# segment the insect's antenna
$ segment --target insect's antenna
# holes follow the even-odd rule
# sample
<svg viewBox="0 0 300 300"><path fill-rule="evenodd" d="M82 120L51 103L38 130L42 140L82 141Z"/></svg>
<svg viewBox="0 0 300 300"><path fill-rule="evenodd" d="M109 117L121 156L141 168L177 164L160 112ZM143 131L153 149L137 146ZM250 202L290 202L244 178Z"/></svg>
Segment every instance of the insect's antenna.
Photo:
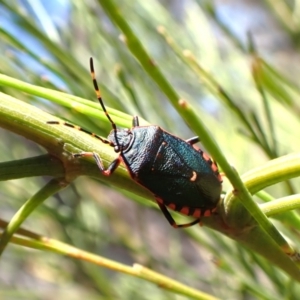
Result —
<svg viewBox="0 0 300 300"><path fill-rule="evenodd" d="M116 125L109 115L102 99L101 95L97 82L95 74L93 62L93 58L91 56L90 61L90 70L93 82L93 83L97 98L103 110L103 111L111 124L113 128L116 142L119 150L121 149L118 141L117 134L117 129Z"/></svg>

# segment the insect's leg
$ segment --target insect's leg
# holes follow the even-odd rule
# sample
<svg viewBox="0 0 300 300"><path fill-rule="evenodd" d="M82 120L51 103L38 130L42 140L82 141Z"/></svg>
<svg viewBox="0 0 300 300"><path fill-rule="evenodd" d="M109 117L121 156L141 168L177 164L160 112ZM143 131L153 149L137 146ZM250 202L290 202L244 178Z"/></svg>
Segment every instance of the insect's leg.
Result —
<svg viewBox="0 0 300 300"><path fill-rule="evenodd" d="M157 200L157 203L159 206L166 219L167 219L170 225L174 228L184 228L192 226L198 223L200 223L200 219L197 219L192 222L185 224L180 224L178 225L173 218L167 209L165 205L161 203Z"/></svg>
<svg viewBox="0 0 300 300"><path fill-rule="evenodd" d="M138 116L134 116L132 122L132 127L136 127L139 126L139 120Z"/></svg>
<svg viewBox="0 0 300 300"><path fill-rule="evenodd" d="M186 140L186 142L190 144L191 145L192 145L199 142L200 140L198 136L194 136L196 137L193 137L189 139Z"/></svg>
<svg viewBox="0 0 300 300"><path fill-rule="evenodd" d="M75 154L72 156L76 158L83 157L91 157L91 156L95 159L96 163L102 174L106 176L110 176L117 168L121 162L121 158L119 157L114 160L108 167L106 170L105 168L100 157L97 153L93 152L82 152L80 153Z"/></svg>

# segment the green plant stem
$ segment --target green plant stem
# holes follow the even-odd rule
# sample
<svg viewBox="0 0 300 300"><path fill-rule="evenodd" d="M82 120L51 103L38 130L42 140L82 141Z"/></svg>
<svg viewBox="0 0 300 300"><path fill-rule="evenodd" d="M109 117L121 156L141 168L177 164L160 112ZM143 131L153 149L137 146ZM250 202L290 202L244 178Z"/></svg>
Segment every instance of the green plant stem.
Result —
<svg viewBox="0 0 300 300"><path fill-rule="evenodd" d="M191 299L206 300L215 300L219 299L210 295L192 288L168 277L148 269L138 264L135 264L131 267L105 258L79 249L64 243L45 237L36 235L33 239L25 239L17 237L12 237L11 241L16 244L36 249L57 253L71 257L88 262L120 272L152 282L162 288L178 294L187 296Z"/></svg>
<svg viewBox="0 0 300 300"><path fill-rule="evenodd" d="M270 104L264 89L261 83L259 78L259 74L257 74L257 71L261 69L259 66L260 64L260 60L255 51L254 47L253 46L252 61L252 75L257 88L261 96L263 104L265 110L265 114L267 121L271 138L271 145L269 145L266 135L263 136L266 144L270 153L270 157L273 158L277 157L278 155L276 138L274 122L274 118L272 116Z"/></svg>
<svg viewBox="0 0 300 300"><path fill-rule="evenodd" d="M2 254L5 248L13 234L18 230L21 225L25 220L36 208L38 206L48 198L62 189L67 186L67 182L63 179L57 179L55 178L50 181L41 189L33 196L29 199L26 202L11 219L9 223L3 233L0 242L0 255Z"/></svg>
<svg viewBox="0 0 300 300"><path fill-rule="evenodd" d="M279 182L285 181L300 176L300 153L293 153L269 161L262 165L247 172L241 176L245 184L252 194L254 194L259 191L267 187L275 184ZM256 177L259 173L259 178ZM231 194L230 197L234 195Z"/></svg>
<svg viewBox="0 0 300 300"><path fill-rule="evenodd" d="M295 208L300 208L298 207L299 199L299 195L297 194L291 196L280 198L275 200L271 195L264 191L260 191L255 195L265 202L259 205L261 210L269 217L271 216L292 227L296 230L300 230L300 216ZM272 204L268 205L268 202L276 201L278 200L278 206L275 205L275 208ZM285 200L287 197L287 203L290 201L295 203L289 203L287 206ZM288 198L292 196L292 199ZM273 211L274 208L274 213Z"/></svg>
<svg viewBox="0 0 300 300"><path fill-rule="evenodd" d="M11 87L29 94L47 99L62 106L64 106L83 114L102 120L106 121L106 115L101 111L99 103L84 99L76 96L53 90L42 87L36 86L14 78L5 75L0 73L0 85ZM107 107L108 112L113 118L120 126L131 127L132 117L124 113L114 109ZM140 119L145 123L145 120Z"/></svg>
<svg viewBox="0 0 300 300"><path fill-rule="evenodd" d="M44 176L63 177L65 174L63 165L61 161L54 157L48 154L35 157L23 159L0 163L0 181L37 176Z"/></svg>
<svg viewBox="0 0 300 300"><path fill-rule="evenodd" d="M300 194L296 194L289 196L280 198L266 203L260 204L260 207L263 212L269 217L274 216L278 214L283 214L283 213L292 211L300 208ZM299 223L300 219L298 216L298 221Z"/></svg>

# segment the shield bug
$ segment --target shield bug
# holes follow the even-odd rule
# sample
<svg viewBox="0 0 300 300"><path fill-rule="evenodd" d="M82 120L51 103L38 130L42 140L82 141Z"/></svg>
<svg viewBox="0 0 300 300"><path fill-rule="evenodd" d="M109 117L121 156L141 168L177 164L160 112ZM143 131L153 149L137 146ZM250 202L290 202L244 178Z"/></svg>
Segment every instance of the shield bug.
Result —
<svg viewBox="0 0 300 300"><path fill-rule="evenodd" d="M106 176L111 176L118 167L121 162L125 165L132 179L151 192L154 196L159 207L170 224L175 228L191 226L200 222L201 217L205 216L209 216L215 211L220 198L222 186L222 180L216 163L204 152L193 145L200 141L197 136L187 140L184 140L167 132L158 126L154 125L144 126L139 126L139 119L136 115L132 121L132 128L128 129L117 129L116 125L108 113L101 96L95 76L93 61L91 57L90 62L90 67L93 83L97 97L102 109L112 126L112 130L106 139L79 127L65 122L49 121L48 124L62 124L85 132L114 147L114 151L120 155L106 168L105 168L99 155L94 152L83 152L72 155L77 158L82 157L92 156L95 160L102 174ZM195 218L191 223L177 225L167 208Z"/></svg>

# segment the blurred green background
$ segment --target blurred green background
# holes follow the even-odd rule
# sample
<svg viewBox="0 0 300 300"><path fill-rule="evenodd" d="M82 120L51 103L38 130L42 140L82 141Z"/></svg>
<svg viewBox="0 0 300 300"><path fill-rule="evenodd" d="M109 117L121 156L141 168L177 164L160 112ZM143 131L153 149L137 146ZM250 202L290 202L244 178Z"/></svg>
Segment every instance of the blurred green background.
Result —
<svg viewBox="0 0 300 300"><path fill-rule="evenodd" d="M152 1L114 0L120 13L124 16L141 43L181 97L192 103L231 163L241 174L275 157L298 151L299 107L299 31L299 1L276 1L277 7L270 1L202 1L198 0ZM173 230L155 205L132 201L125 191L120 191L83 176L57 195L49 199L32 214L22 227L43 235L68 243L77 247L126 264L139 263L188 285L223 299L296 299L299 289L293 281L257 256L222 235L205 228L192 228L188 230ZM0 3L0 72L7 75L33 84L64 91L96 102L89 71L89 57L94 57L96 73L105 102L108 106L133 115L137 115L185 139L194 135L175 110L161 91L129 51L120 32L102 8L103 1L67 1L2 1ZM0 299L124 299L186 299L140 279L56 254L9 245L0 261ZM26 178L0 182L0 218L8 221L22 204L45 184L50 178ZM86 128L103 136L107 136L109 129L108 125L40 98L31 96L8 87L0 87L1 91ZM46 152L40 146L1 128L0 157L1 162L35 156ZM204 75L200 78L173 50L178 47L179 51L189 50L198 62L230 96L235 105L231 105L210 89L211 83ZM276 198L286 195L285 185L276 185L267 191ZM162 25L174 41L172 48L157 30ZM236 113L235 104L260 139L254 139L242 118ZM290 238L300 237L290 228L282 228ZM297 193L299 180L292 180L293 191ZM251 47L249 32L253 40L255 52ZM230 186L225 179L224 191Z"/></svg>

